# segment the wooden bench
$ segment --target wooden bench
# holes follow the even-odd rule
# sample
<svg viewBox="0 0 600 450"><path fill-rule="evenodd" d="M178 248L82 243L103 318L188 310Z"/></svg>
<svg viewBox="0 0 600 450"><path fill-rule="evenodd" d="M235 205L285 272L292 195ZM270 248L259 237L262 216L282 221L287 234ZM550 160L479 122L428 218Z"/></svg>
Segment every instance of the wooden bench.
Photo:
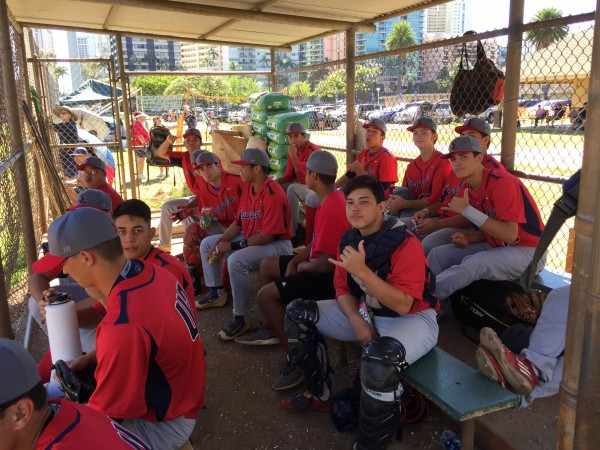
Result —
<svg viewBox="0 0 600 450"><path fill-rule="evenodd" d="M475 418L494 412L518 406L518 396L503 388L453 356L438 347L436 347L401 373L402 377L424 396L461 425L462 450L472 450L474 446Z"/></svg>

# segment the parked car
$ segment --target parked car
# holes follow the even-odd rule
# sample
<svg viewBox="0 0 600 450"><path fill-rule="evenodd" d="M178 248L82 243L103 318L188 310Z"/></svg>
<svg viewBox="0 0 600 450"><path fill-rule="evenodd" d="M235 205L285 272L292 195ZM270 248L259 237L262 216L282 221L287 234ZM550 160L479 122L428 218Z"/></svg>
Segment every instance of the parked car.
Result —
<svg viewBox="0 0 600 450"><path fill-rule="evenodd" d="M392 119L392 123L412 123L415 119L416 114L420 111L421 114L429 115L432 106L431 103L423 101L408 103L405 108L395 114Z"/></svg>
<svg viewBox="0 0 600 450"><path fill-rule="evenodd" d="M356 116L357 118L367 120L368 118L368 114L373 111L374 111L381 108L374 104L358 104L357 107L356 112Z"/></svg>
<svg viewBox="0 0 600 450"><path fill-rule="evenodd" d="M330 116L335 117L341 120L341 121L345 121L346 119L347 114L346 109L346 105L339 107L329 113Z"/></svg>
<svg viewBox="0 0 600 450"><path fill-rule="evenodd" d="M242 110L231 110L230 112L229 110L227 122L231 123L236 124L243 120L244 115L244 111Z"/></svg>
<svg viewBox="0 0 600 450"><path fill-rule="evenodd" d="M456 120L456 118L451 109L450 104L448 99L444 99L437 102L432 106L431 110L430 115L438 124L445 123L450 123Z"/></svg>
<svg viewBox="0 0 600 450"><path fill-rule="evenodd" d="M319 130L319 125L316 110L311 111L306 111L303 113L307 116L309 124L309 130ZM334 130L339 128L341 125L341 121L339 118L329 115L325 115L325 129L330 129Z"/></svg>
<svg viewBox="0 0 600 450"><path fill-rule="evenodd" d="M387 123L391 122L394 115L403 109L405 105L401 104L402 105L397 105L389 107L386 107L382 109L374 111L368 114L368 119L370 120L374 118L380 118Z"/></svg>

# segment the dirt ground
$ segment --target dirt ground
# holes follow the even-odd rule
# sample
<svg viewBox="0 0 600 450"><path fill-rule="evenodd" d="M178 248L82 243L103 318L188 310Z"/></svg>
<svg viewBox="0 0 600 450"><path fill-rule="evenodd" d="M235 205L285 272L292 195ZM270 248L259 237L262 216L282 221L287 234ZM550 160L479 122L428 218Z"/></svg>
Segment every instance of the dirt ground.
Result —
<svg viewBox="0 0 600 450"><path fill-rule="evenodd" d="M205 349L207 370L205 409L200 413L198 423L191 439L194 449L236 450L241 449L299 449L306 450L349 449L356 436L356 431L338 433L327 413L291 414L279 407L281 400L302 391L302 387L283 392L272 391L271 383L278 375L284 360L284 352L277 346L249 348L233 343L222 343L215 336L231 316L231 301L226 307L198 312L198 320ZM511 410L493 414L478 422L476 432L478 448L491 450L522 449L549 450L555 448L558 401L556 397L538 400L527 410ZM448 427L458 432L460 428L435 407L430 407L429 417L415 428L405 428L402 442L394 441L388 449L443 449L438 437ZM455 320L450 316L441 323L438 345L473 366L476 345L462 335ZM330 344L330 353L336 373L337 390L349 386L358 364L359 351L349 346L347 366L342 367L339 362L340 344L335 342ZM26 322L23 303L11 307L11 317L18 339L22 341ZM45 335L35 326L31 351L38 361L47 347ZM260 319L260 312L254 303L251 315L256 324Z"/></svg>

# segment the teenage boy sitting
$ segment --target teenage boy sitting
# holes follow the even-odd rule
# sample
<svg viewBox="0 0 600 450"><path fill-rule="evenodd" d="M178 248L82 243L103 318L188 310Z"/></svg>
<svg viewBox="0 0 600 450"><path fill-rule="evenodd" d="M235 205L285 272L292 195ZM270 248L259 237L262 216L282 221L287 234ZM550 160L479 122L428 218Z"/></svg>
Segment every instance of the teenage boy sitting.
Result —
<svg viewBox="0 0 600 450"><path fill-rule="evenodd" d="M449 147L449 153L444 157L451 160L453 170L456 176L466 181L462 196L455 195L445 209L467 218L473 225L477 231L456 232L451 237L452 243L433 248L429 253L428 258L431 269L436 275L436 293L445 308L448 308L447 299L453 292L479 279L498 280L508 280L518 278L531 261L537 244L544 227L537 205L521 181L506 171L486 169L481 163L483 158L479 142L471 136L460 136L452 141Z"/></svg>
<svg viewBox="0 0 600 450"><path fill-rule="evenodd" d="M240 173L244 186L235 220L223 234L205 237L201 244L201 257L206 286L214 289L223 285L221 270L221 264L209 263L209 258L216 254L226 255L233 297L233 318L223 328L218 335L222 341L232 341L235 337L251 329L251 320L245 317L250 305L250 272L258 270L261 261L270 256L292 254L291 240L290 209L286 195L280 185L267 176L269 161L267 153L259 149L249 148L244 151L240 160L231 162L240 166ZM217 297L208 301L220 301Z"/></svg>
<svg viewBox="0 0 600 450"><path fill-rule="evenodd" d="M426 354L437 343L438 329L436 319L437 301L430 289L429 270L420 242L394 217L384 217L386 204L383 185L372 176L359 176L349 182L343 190L346 196L346 213L352 228L344 234L340 243L338 259L329 259L336 266L335 279L336 300L293 300L286 309L285 327L293 362L302 368L307 385L307 392L283 401L281 406L292 412L311 410L330 410L330 400L334 393L333 375L322 335L343 341L356 341L363 345L360 375L362 386L360 405L359 436L354 448L367 449L377 442L377 448L386 448L394 435L400 419L400 397L402 390L400 371Z"/></svg>
<svg viewBox="0 0 600 450"><path fill-rule="evenodd" d="M116 190L108 184L106 176L106 165L100 158L94 157L88 157L83 163L77 166L79 173L79 179L82 185L89 189L96 189L105 192L110 196L112 204L111 210L114 210L123 200Z"/></svg>
<svg viewBox="0 0 600 450"><path fill-rule="evenodd" d="M327 260L336 256L342 234L350 227L345 212L345 198L342 192L335 190L335 180L337 172L337 161L331 153L322 151L312 153L305 165L307 187L316 193L320 200L315 219L315 231L311 242L298 255L272 256L262 261L259 272L261 288L257 296L258 303L265 316L264 325L250 333L236 338L236 342L245 345L264 345L281 342L287 355L287 361L282 370L281 376L272 384L273 389L280 390L291 388L301 383L304 378L300 367L291 362L284 326L285 306L297 298L317 300L329 299L335 297L333 282L334 265Z"/></svg>

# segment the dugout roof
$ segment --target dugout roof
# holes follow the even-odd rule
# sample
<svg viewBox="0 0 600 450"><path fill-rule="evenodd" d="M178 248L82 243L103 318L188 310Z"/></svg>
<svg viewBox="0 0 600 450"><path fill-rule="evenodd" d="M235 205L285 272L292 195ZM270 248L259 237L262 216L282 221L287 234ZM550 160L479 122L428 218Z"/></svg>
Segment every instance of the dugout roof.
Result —
<svg viewBox="0 0 600 450"><path fill-rule="evenodd" d="M422 9L449 2L451 0L328 0L101 0L7 0L8 7L15 19L20 25L32 28L54 28L158 38L218 45L225 45L288 50L294 45L354 28L358 32L371 33L375 31L374 23L400 16Z"/></svg>

